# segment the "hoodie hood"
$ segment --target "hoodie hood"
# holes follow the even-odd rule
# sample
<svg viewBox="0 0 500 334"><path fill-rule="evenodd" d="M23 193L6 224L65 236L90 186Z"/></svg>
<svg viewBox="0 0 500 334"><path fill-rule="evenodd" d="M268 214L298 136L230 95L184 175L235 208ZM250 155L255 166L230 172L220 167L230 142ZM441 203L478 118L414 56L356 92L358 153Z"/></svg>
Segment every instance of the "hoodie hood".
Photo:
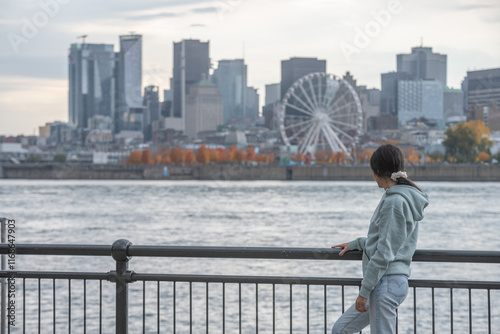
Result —
<svg viewBox="0 0 500 334"><path fill-rule="evenodd" d="M386 196L388 197L396 195L400 195L405 198L409 206L415 220L420 221L423 219L424 215L423 213L425 208L428 206L429 202L428 195L420 191L413 186L403 185L396 185L389 188L386 192Z"/></svg>

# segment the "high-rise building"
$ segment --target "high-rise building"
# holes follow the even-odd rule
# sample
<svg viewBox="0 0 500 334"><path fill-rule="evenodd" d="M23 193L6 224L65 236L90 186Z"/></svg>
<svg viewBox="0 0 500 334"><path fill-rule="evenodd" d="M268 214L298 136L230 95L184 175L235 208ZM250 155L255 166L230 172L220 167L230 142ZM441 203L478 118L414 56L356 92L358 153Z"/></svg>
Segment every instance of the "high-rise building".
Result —
<svg viewBox="0 0 500 334"><path fill-rule="evenodd" d="M144 97L143 104L145 108L144 127L145 125L144 134L144 140L148 141L152 140L152 123L160 119L160 107L161 109L159 98L159 87L157 86L151 85L144 88Z"/></svg>
<svg viewBox="0 0 500 334"><path fill-rule="evenodd" d="M413 80L414 78L411 74L404 72L390 72L388 73L382 73L381 76L380 108L380 113L393 116L397 116L397 108L398 104L397 100L398 94L398 80Z"/></svg>
<svg viewBox="0 0 500 334"><path fill-rule="evenodd" d="M247 78L247 66L245 64L243 59L237 59L233 60L219 60L218 67L214 72L212 78L213 82L217 85L219 92L223 97L224 111L224 124L241 121L245 118L246 102Z"/></svg>
<svg viewBox="0 0 500 334"><path fill-rule="evenodd" d="M262 109L262 115L264 118L264 123L266 128L274 130L277 126L275 116L275 111L281 99L280 82L275 84L269 84L265 86L265 104Z"/></svg>
<svg viewBox="0 0 500 334"><path fill-rule="evenodd" d="M202 79L197 83L190 86L189 94L186 95L185 116L185 134L192 138L196 138L198 133L204 131L215 131L219 125L223 125L223 107L222 96L218 93L218 89L216 85L206 79Z"/></svg>
<svg viewBox="0 0 500 334"><path fill-rule="evenodd" d="M274 84L269 84L265 86L265 105L273 104L274 103L279 102L281 98L280 83L276 83Z"/></svg>
<svg viewBox="0 0 500 334"><path fill-rule="evenodd" d="M326 73L326 60L319 60L316 58L299 58L295 57L288 60L281 61L281 82L280 86L281 94L280 99L283 97L288 89L295 81L308 74L316 72L322 72Z"/></svg>
<svg viewBox="0 0 500 334"><path fill-rule="evenodd" d="M244 116L245 120L251 123L255 122L259 117L259 95L257 89L256 89L252 87L247 87L246 90L246 105L245 112Z"/></svg>
<svg viewBox="0 0 500 334"><path fill-rule="evenodd" d="M500 131L500 68L491 69L474 71L468 71L465 85L467 90L465 93L467 97L467 120L483 120L492 131Z"/></svg>
<svg viewBox="0 0 500 334"><path fill-rule="evenodd" d="M420 46L411 48L411 54L397 54L397 72L404 72L411 75L418 80L429 80L433 79L441 82L443 86L447 86L447 55L432 52L432 48Z"/></svg>
<svg viewBox="0 0 500 334"><path fill-rule="evenodd" d="M174 43L173 80L173 117L181 119L180 122L171 122L177 127L183 127L175 130L184 130L184 123L182 120L185 116L186 97L190 90L191 86L197 83L204 78L208 78L210 66L209 49L209 42L202 42L198 40L190 40L192 39Z"/></svg>
<svg viewBox="0 0 500 334"><path fill-rule="evenodd" d="M460 89L451 89L445 87L443 94L443 113L444 119L446 123L450 122L454 122L457 120L461 120L465 117L464 110L463 102L464 100L463 95L463 91Z"/></svg>
<svg viewBox="0 0 500 334"><path fill-rule="evenodd" d="M142 84L142 35L131 34L120 36L120 49L117 55L117 72L116 70L117 84L116 107L117 109L115 121L115 133L124 130L138 130L137 119L143 111Z"/></svg>
<svg viewBox="0 0 500 334"><path fill-rule="evenodd" d="M403 126L409 121L415 119L420 119L424 118L429 121L433 122L437 127L444 127L443 110L443 87L441 82L436 80L400 80L398 83L398 122L399 126Z"/></svg>
<svg viewBox="0 0 500 334"><path fill-rule="evenodd" d="M85 44L71 44L69 52L69 66L68 70L69 80L69 121L80 129L88 128L90 119L94 116L98 115L107 116L113 118L115 110L115 56L113 44Z"/></svg>

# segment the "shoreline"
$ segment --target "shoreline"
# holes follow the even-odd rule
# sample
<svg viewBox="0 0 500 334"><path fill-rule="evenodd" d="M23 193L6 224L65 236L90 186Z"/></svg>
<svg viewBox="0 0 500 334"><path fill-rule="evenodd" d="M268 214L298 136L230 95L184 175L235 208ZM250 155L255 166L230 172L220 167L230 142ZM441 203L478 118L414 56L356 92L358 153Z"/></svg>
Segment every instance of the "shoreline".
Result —
<svg viewBox="0 0 500 334"><path fill-rule="evenodd" d="M60 179L107 180L208 180L219 181L242 180L281 180L324 181L328 180L349 181L372 181L372 174L369 165L346 166L328 165L300 166L260 165L254 166L235 164L215 164L187 166L171 165L76 165L65 163L54 163L50 164L8 164L0 165L0 179ZM479 164L457 165L436 164L434 165L408 165L406 170L413 181L446 181L469 182L500 182L500 165L483 165ZM167 167L167 176L164 176L164 167Z"/></svg>

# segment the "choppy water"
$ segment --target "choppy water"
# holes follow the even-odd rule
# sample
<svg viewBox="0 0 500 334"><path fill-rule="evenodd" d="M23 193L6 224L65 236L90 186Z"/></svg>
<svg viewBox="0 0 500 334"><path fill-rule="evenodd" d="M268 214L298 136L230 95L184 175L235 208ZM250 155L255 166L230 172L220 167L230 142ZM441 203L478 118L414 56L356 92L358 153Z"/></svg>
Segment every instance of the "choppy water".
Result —
<svg viewBox="0 0 500 334"><path fill-rule="evenodd" d="M328 247L366 234L370 217L383 192L372 182L286 182L140 181L50 181L0 180L0 216L17 219L17 243L60 243L110 244L117 239L126 238L134 244L162 245L231 246ZM420 186L429 194L431 203L420 226L419 249L500 250L500 185L496 183L439 183L421 182ZM342 277L361 277L360 262L314 261L154 259L131 259L130 268L141 273L219 274ZM412 278L499 281L500 265L414 263ZM113 259L18 256L16 270L77 270L106 272L113 269ZM304 332L305 304L305 286L297 286L293 292L293 326L298 334ZM323 320L323 291L311 286L311 333L322 332ZM270 312L270 286L259 286L259 293L259 330L269 334ZM237 333L238 291L231 292L235 287L228 285L227 290L226 333ZM210 333L221 333L220 320L221 287L212 287L210 301ZM147 328L156 329L156 283L147 283ZM289 309L277 305L277 333L289 332ZM172 284L161 285L162 314L171 314ZM194 334L204 330L205 300L193 298L193 307L202 313L195 321ZM468 315L455 314L455 333L468 332ZM328 326L341 314L340 304L329 298ZM417 312L424 332L429 329L430 309L427 305ZM132 313L131 333L142 332L141 322L133 317L142 317L142 306ZM242 311L253 315L253 321L243 322L243 333L255 333L255 311ZM68 307L63 305L68 291L61 287L58 315L66 315ZM133 283L131 287L131 299L142 297L142 283ZM454 297L456 305L468 304L468 295L456 290ZM484 324L484 306L473 311L475 324ZM162 332L172 333L171 319L166 315L161 320ZM436 298L449 309L449 291L436 293ZM73 303L81 303L78 291L84 288L75 282L72 287ZM242 299L255 296L255 285L242 289ZM178 283L177 297L189 294L189 286ZM430 294L423 292L417 297L420 305L429 304ZM486 296L473 294L473 303L480 305L487 302ZM193 284L192 290L205 298L205 286ZM499 302L492 310L496 324L500 326ZM177 317L178 326L185 324L190 318L181 312ZM42 313L42 320L52 318L49 306ZM84 332L76 319L71 332ZM52 289L52 282L42 282L42 291ZM86 288L89 295L98 288L90 282ZM67 332L67 321L60 319L61 332ZM345 298L354 300L357 291L348 291ZM36 286L27 286L28 294L37 294ZM413 312L408 318L408 326L413 326ZM111 286L105 282L103 290L112 292ZM475 333L487 332L483 327L476 327ZM88 310L87 317L95 317L95 310ZM499 295L492 291L491 300L498 300ZM288 299L281 300L277 296L277 303L288 304ZM404 303L411 307L413 296ZM329 290L328 294L336 295L340 291ZM177 333L186 333L181 327L177 327ZM178 304L177 311L186 306Z"/></svg>

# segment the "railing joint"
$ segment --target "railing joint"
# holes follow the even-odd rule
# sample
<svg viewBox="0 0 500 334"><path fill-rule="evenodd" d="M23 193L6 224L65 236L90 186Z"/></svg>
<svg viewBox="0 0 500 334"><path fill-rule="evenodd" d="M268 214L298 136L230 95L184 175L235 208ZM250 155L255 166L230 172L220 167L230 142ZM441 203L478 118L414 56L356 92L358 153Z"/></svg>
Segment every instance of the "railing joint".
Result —
<svg viewBox="0 0 500 334"><path fill-rule="evenodd" d="M133 270L127 270L121 274L119 275L116 270L112 270L107 273L108 275L107 281L114 283L126 283L124 284L132 283L136 282L136 279L132 278L134 277L132 276L136 274Z"/></svg>

